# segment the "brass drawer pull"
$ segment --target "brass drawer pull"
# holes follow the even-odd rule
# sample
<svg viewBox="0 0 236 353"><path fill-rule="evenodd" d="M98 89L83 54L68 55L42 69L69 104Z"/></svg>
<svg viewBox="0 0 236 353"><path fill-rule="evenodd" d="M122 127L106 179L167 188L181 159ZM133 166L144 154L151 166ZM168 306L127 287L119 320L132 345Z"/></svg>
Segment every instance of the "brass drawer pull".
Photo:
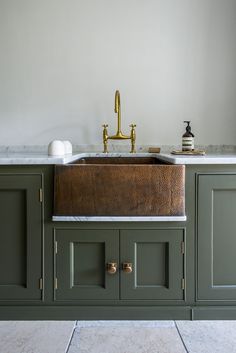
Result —
<svg viewBox="0 0 236 353"><path fill-rule="evenodd" d="M132 271L132 263L123 263L122 268L125 273L131 273Z"/></svg>
<svg viewBox="0 0 236 353"><path fill-rule="evenodd" d="M117 270L117 263L113 262L109 263L107 263L107 272L110 274L115 274Z"/></svg>

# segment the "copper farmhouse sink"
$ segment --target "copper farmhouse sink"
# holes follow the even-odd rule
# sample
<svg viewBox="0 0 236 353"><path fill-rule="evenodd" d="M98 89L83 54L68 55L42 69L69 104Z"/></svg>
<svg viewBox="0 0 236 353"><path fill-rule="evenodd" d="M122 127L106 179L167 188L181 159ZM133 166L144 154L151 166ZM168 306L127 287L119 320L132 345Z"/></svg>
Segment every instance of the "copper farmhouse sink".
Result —
<svg viewBox="0 0 236 353"><path fill-rule="evenodd" d="M83 157L69 164L55 166L54 191L54 215L58 216L185 216L185 167L181 165L173 165L165 163L154 157Z"/></svg>

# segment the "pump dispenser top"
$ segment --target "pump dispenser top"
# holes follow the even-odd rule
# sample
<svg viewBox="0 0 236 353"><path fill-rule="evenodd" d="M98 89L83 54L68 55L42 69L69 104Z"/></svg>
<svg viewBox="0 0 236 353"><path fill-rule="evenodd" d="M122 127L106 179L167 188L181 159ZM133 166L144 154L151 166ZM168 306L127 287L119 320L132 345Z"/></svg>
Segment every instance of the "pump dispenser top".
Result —
<svg viewBox="0 0 236 353"><path fill-rule="evenodd" d="M191 131L190 121L185 121L183 122L187 124L186 128L186 132L183 134L182 139L182 151L193 151L194 149L194 135Z"/></svg>

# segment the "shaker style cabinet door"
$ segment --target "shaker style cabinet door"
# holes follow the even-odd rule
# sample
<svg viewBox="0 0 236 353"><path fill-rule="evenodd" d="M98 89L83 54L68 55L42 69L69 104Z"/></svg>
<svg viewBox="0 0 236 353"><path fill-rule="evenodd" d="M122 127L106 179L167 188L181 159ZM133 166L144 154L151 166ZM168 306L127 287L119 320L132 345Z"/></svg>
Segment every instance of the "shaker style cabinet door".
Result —
<svg viewBox="0 0 236 353"><path fill-rule="evenodd" d="M42 275L42 204L39 199L41 184L41 175L33 174L0 174L0 301L8 301L17 300L21 301L32 300L40 300L42 296L42 292L40 289L40 279Z"/></svg>
<svg viewBox="0 0 236 353"><path fill-rule="evenodd" d="M236 175L228 174L211 175L198 175L198 201L197 246L197 272L198 276L197 287L197 300L212 300L229 301L236 300Z"/></svg>
<svg viewBox="0 0 236 353"><path fill-rule="evenodd" d="M55 300L59 300L114 299L118 299L119 293L119 231L113 230L94 230L64 229L55 229L55 245L56 249L55 260L55 280L57 284L55 290Z"/></svg>
<svg viewBox="0 0 236 353"><path fill-rule="evenodd" d="M155 230L121 230L121 237L121 299L172 300L184 300L184 256L182 251L184 244L184 229L157 229Z"/></svg>

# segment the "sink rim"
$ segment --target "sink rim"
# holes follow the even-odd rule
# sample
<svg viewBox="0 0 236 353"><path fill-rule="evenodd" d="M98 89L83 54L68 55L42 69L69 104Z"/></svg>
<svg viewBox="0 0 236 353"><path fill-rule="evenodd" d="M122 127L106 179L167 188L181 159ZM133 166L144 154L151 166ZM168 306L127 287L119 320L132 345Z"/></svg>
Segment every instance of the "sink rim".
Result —
<svg viewBox="0 0 236 353"><path fill-rule="evenodd" d="M142 154L137 154L133 155L127 154L123 155L119 154L99 155L93 154L85 155L81 155L66 164L67 165L75 165L84 166L88 165L113 166L147 166L175 165L173 163L164 160L158 156L148 153L144 153Z"/></svg>

